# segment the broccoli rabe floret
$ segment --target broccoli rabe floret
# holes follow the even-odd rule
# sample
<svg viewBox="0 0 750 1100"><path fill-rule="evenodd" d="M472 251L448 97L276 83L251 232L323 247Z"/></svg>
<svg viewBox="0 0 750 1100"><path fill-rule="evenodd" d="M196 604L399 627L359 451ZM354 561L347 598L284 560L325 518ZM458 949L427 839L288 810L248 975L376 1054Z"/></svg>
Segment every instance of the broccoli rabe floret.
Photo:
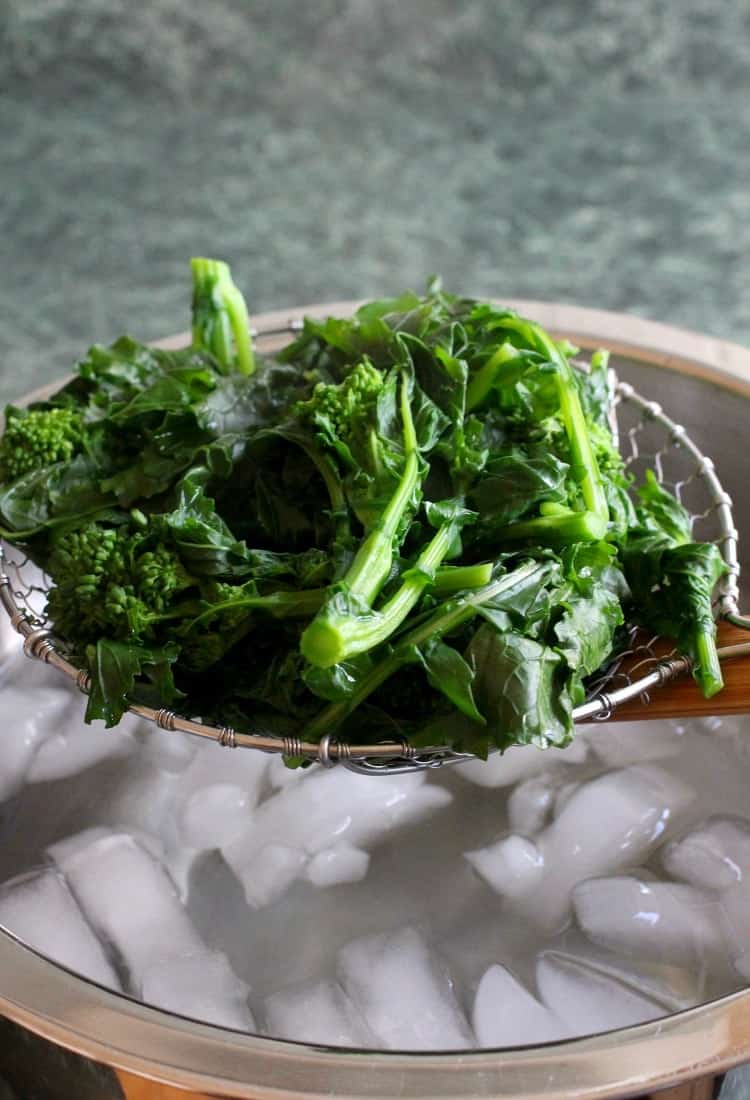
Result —
<svg viewBox="0 0 750 1100"><path fill-rule="evenodd" d="M0 444L0 477L5 481L14 481L26 474L60 462L69 461L81 448L83 437L83 420L78 410L64 407L27 411L11 407L6 410L6 425Z"/></svg>
<svg viewBox="0 0 750 1100"><path fill-rule="evenodd" d="M103 636L151 641L156 628L169 614L175 597L195 583L173 552L146 529L126 525L115 528L90 523L80 529L67 532L59 537L50 557L48 569L54 583L49 593L47 611L56 631L64 637L84 644Z"/></svg>
<svg viewBox="0 0 750 1100"><path fill-rule="evenodd" d="M321 442L331 448L349 470L363 468L374 474L378 473L381 463L376 423L377 403L384 390L385 383L384 376L366 359L357 365L340 384L317 383L310 400L296 404L295 412L301 419L312 424L321 438Z"/></svg>

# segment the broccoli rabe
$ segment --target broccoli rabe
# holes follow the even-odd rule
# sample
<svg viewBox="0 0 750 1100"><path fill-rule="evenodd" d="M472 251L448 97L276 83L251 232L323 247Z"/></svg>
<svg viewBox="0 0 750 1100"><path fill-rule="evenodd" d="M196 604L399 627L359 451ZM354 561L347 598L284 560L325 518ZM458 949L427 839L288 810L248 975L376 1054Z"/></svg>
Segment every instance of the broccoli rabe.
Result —
<svg viewBox="0 0 750 1100"><path fill-rule="evenodd" d="M54 407L29 411L8 407L6 411L6 425L0 444L0 478L6 482L12 482L26 474L62 462L68 462L80 451L83 441L83 420L79 411L69 407Z"/></svg>
<svg viewBox="0 0 750 1100"><path fill-rule="evenodd" d="M255 359L252 346L247 308L242 294L233 282L228 265L221 261L196 257L192 262L193 284L193 322L192 327L193 347L209 350L221 366L228 372L234 369L245 375L251 375L255 369Z"/></svg>
<svg viewBox="0 0 750 1100"><path fill-rule="evenodd" d="M60 534L54 543L47 566L54 583L49 593L47 610L58 632L65 638L87 643L104 636L120 639L132 638L152 643L161 624L172 617L174 599L196 583L182 565L178 557L146 527L137 521L116 527L107 527L94 523Z"/></svg>
<svg viewBox="0 0 750 1100"><path fill-rule="evenodd" d="M419 498L419 457L410 401L408 377L403 376L399 386L402 441L400 471L393 494L385 500L379 513L370 513L367 533L345 575L334 587L331 597L302 635L300 644L303 655L314 664L324 667L336 664L346 656L351 642L351 634L356 635L360 618L367 614L390 572L396 550ZM373 414L377 415L383 388L374 387L369 380L353 390L341 384L346 403L355 394L359 395L356 415L340 443L352 454L352 449L370 456L366 474L376 483L382 475L383 464L387 462L392 477L395 457L398 453L384 435L377 433L373 426Z"/></svg>
<svg viewBox="0 0 750 1100"><path fill-rule="evenodd" d="M640 621L655 632L673 637L682 651L692 657L694 677L708 699L723 688L723 678L716 648L716 629L712 609L712 593L717 582L727 569L716 544L692 542L690 516L677 500L657 483L655 476L650 470L638 494L637 523L627 533L622 553L625 571Z"/></svg>
<svg viewBox="0 0 750 1100"><path fill-rule="evenodd" d="M481 315L490 320L493 333L502 340L498 349L473 377L468 392L468 398L474 408L487 399L495 385L502 382L504 370L529 352L539 357L542 379L551 370L560 419L566 435L572 479L581 500L571 500L570 505L542 509L540 517L527 519L508 527L503 533L506 539L536 540L542 544L556 546L582 541L597 541L605 536L610 517L607 497L589 431L589 425L582 409L577 383L566 354L566 346L555 341L538 325L511 312L483 311Z"/></svg>
<svg viewBox="0 0 750 1100"><path fill-rule="evenodd" d="M434 284L423 299L413 294L366 304L350 319L306 320L302 334L272 359L254 354L245 303L225 263L201 258L193 261L192 345L177 352L150 348L128 338L90 351L63 392L29 410L9 409L0 449L0 534L17 543L52 577L47 610L53 629L92 676L87 716L114 724L133 700L235 724L313 739L331 733L361 741L403 735L415 745L447 744L479 755L517 743L563 744L573 735L572 711L625 637L624 620L670 636L693 659L696 678L707 696L722 686L711 609L712 591L725 566L717 547L694 542L685 510L651 475L634 487L613 439L606 353L594 353L588 370L574 370L572 347L511 310L445 294Z"/></svg>
<svg viewBox="0 0 750 1100"><path fill-rule="evenodd" d="M309 399L298 404L295 411L302 420L311 422L323 444L332 449L347 470L355 471L363 467L374 475L382 471L381 447L377 431L377 404L385 388L384 375L365 359L356 365L348 376L339 384L318 383Z"/></svg>

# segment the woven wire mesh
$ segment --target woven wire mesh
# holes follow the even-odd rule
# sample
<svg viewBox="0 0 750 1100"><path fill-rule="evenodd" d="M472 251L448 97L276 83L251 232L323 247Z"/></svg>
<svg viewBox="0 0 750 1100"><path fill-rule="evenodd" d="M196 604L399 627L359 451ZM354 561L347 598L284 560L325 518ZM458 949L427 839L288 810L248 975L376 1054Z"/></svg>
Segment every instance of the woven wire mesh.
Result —
<svg viewBox="0 0 750 1100"><path fill-rule="evenodd" d="M633 484L637 486L651 469L660 483L674 494L690 514L693 539L717 544L728 570L716 587L713 601L716 618L738 614L739 568L731 499L721 486L711 460L702 454L683 427L673 422L656 403L648 400L610 372L611 426ZM436 767L465 759L469 756L440 746L416 750L407 743L390 739L376 744L352 745L329 734L313 744L294 736L280 737L260 729L242 732L230 727L207 725L164 708L157 710L134 703L131 712L165 729L191 733L230 747L244 747L291 756L303 756L327 766L341 762L353 770L373 774ZM46 597L51 581L18 549L5 543L0 544L0 601L13 626L23 637L26 655L50 663L87 693L91 682L87 671L69 661L63 644L56 640L46 613ZM590 680L587 701L573 711L574 721L608 718L620 703L647 694L689 666L686 659L657 653L658 638L645 638L634 626L629 628L630 646L609 666ZM267 328L254 333L260 351L272 352L302 326L296 318L281 328Z"/></svg>

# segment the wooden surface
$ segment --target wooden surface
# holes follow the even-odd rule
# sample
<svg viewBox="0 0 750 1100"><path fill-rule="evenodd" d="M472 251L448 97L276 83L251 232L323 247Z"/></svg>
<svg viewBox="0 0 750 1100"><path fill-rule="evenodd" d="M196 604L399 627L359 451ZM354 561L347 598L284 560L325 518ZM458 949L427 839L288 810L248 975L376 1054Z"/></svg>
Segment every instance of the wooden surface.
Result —
<svg viewBox="0 0 750 1100"><path fill-rule="evenodd" d="M652 1094L647 1100L713 1100L715 1093L715 1078L707 1077Z"/></svg>
<svg viewBox="0 0 750 1100"><path fill-rule="evenodd" d="M750 654L721 662L725 683L724 689L710 700L704 698L691 676L686 675L652 691L648 703L639 698L618 707L613 715L613 720L628 720L688 717L750 713ZM721 622L718 631L718 642L721 647L750 643L750 632ZM666 643L661 643L658 652L665 654L672 648Z"/></svg>
<svg viewBox="0 0 750 1100"><path fill-rule="evenodd" d="M133 1075L127 1071L119 1070L117 1076L124 1095L125 1100L216 1100L215 1096L210 1098L207 1094L190 1092Z"/></svg>
<svg viewBox="0 0 750 1100"><path fill-rule="evenodd" d="M220 1100L215 1097L181 1090L141 1078L124 1071L118 1071L118 1078L126 1100ZM713 1100L715 1093L716 1077L705 1077L700 1079L647 1095L643 1100Z"/></svg>

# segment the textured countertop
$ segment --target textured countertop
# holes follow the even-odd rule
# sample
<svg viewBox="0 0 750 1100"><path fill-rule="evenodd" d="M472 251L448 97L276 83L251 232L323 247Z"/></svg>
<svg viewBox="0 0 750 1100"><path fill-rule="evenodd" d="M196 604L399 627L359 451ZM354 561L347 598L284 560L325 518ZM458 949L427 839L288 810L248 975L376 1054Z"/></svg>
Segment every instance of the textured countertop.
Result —
<svg viewBox="0 0 750 1100"><path fill-rule="evenodd" d="M145 5L113 5L105 0L6 0L0 6L0 157L2 161L2 273L0 277L0 399L10 398L63 372L90 341L107 341L125 330L147 339L186 327L189 257L197 253L227 258L254 309L421 287L429 272L440 271L449 290L565 300L649 316L750 342L750 301L744 276L750 218L750 2L574 0L559 2L412 0L262 0L155 0Z"/></svg>
<svg viewBox="0 0 750 1100"><path fill-rule="evenodd" d="M128 332L146 339L187 327L190 255L209 254L227 258L253 309L392 292L441 271L448 290L553 299L640 314L750 343L750 301L746 275L750 213L750 0L684 0L678 5L655 0L463 0L255 0L165 0L115 5L106 0L0 0L0 133L2 252L0 275L0 400L10 399L65 372L88 344Z"/></svg>

